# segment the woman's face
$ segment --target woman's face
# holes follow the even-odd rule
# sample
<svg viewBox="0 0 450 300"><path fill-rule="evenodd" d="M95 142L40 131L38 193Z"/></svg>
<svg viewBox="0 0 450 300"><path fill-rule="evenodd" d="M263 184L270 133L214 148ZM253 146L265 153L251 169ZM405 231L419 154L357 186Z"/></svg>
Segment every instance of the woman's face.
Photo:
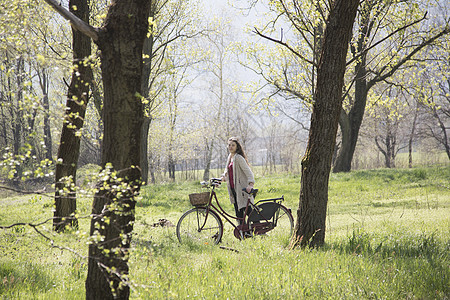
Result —
<svg viewBox="0 0 450 300"><path fill-rule="evenodd" d="M231 141L229 142L228 143L228 149L230 153L235 154L237 149L237 145L236 142L232 141Z"/></svg>

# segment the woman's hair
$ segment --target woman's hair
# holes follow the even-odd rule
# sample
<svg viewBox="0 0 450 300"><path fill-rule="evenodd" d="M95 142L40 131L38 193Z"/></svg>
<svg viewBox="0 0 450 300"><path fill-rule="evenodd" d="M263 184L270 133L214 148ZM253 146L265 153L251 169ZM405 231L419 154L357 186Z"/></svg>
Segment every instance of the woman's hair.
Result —
<svg viewBox="0 0 450 300"><path fill-rule="evenodd" d="M248 164L250 165L248 161L247 157L237 137L230 137L228 140L228 142L235 142L237 146L236 153L242 156L243 156L247 163Z"/></svg>

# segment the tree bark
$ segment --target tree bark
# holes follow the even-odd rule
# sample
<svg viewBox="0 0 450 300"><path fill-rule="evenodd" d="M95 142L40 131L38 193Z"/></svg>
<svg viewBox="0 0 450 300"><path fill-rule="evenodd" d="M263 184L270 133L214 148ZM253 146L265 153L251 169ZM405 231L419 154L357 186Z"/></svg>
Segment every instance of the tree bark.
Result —
<svg viewBox="0 0 450 300"><path fill-rule="evenodd" d="M356 45L355 55L362 54L358 62L355 67L355 101L348 114L343 109L340 118L339 123L342 135L341 149L337 157L333 172L349 172L351 169L351 165L358 137L364 114L367 101L368 88L367 85L367 72L366 68L367 54L364 50L366 47L367 40L370 30L369 23L370 8L371 4L367 1L365 6L362 10L361 23L361 27Z"/></svg>
<svg viewBox="0 0 450 300"><path fill-rule="evenodd" d="M71 226L76 227L78 222L74 215L76 210L76 192L74 186L76 183L76 173L80 151L81 131L83 126L87 103L88 104L89 84L92 79L92 72L88 64L84 64L84 60L91 55L91 39L87 36L73 28L73 70L71 82L68 91L65 115L58 152L58 158L55 171L55 207L53 223L53 229L59 232L64 230L66 226ZM89 21L89 6L87 0L69 0L69 7L73 14L88 23Z"/></svg>
<svg viewBox="0 0 450 300"><path fill-rule="evenodd" d="M351 35L352 28L359 2L358 0L335 0L327 20L323 43L322 52L318 68L315 101L312 114L309 138L306 153L302 160L302 174L299 207L297 211L297 220L294 234L290 246L295 247L299 245L303 247L307 246L314 247L323 245L325 237L325 225L328 195L328 184L332 158L335 144L339 118L342 104L342 90L344 82L344 75L346 64L346 56Z"/></svg>
<svg viewBox="0 0 450 300"><path fill-rule="evenodd" d="M104 135L102 153L102 166L105 172L110 174L104 182L98 182L99 189L94 198L90 234L102 238L89 246L89 254L88 273L86 281L86 299L128 299L130 292L128 281L128 258L134 219L135 197L139 191L141 183L140 157L141 141L141 131L143 119L143 106L141 97L142 53L144 39L148 31L149 0L117 0L109 9L105 24L98 34L98 45L101 52L101 64L105 95L103 113Z"/></svg>

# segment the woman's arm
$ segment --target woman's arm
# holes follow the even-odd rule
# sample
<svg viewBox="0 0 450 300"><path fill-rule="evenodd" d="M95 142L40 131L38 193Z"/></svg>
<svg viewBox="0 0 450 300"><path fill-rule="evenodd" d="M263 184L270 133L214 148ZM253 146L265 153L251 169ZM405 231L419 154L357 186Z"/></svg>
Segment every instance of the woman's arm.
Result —
<svg viewBox="0 0 450 300"><path fill-rule="evenodd" d="M247 184L248 184L247 188L247 192L250 192L254 185L255 180L254 179L254 175L245 159L240 155L236 155L235 158L235 164L237 161L238 165L244 173L247 178Z"/></svg>

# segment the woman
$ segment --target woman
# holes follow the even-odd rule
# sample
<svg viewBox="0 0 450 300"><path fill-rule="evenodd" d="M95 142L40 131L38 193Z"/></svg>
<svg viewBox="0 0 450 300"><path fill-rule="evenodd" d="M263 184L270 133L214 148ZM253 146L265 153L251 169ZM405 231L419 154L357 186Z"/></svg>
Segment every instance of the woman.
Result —
<svg viewBox="0 0 450 300"><path fill-rule="evenodd" d="M243 191L244 187L249 194L254 187L254 175L249 166L247 158L242 147L237 138L233 137L228 140L228 149L230 153L227 160L225 171L222 177L222 181L226 181L227 183L230 200L230 202L234 204L237 218L243 218L249 195ZM250 201L253 203L253 196Z"/></svg>

